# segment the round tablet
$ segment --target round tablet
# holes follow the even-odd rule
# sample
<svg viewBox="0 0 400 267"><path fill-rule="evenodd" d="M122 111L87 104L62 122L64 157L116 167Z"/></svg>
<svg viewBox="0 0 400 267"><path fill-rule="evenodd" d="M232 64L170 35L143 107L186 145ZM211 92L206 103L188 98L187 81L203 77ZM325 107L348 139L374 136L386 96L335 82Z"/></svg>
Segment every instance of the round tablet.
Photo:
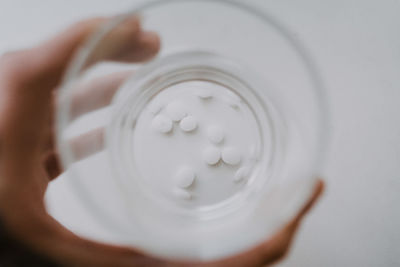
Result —
<svg viewBox="0 0 400 267"><path fill-rule="evenodd" d="M167 133L171 131L173 126L171 119L165 116L160 114L160 115L155 116L152 121L152 128L162 133Z"/></svg>
<svg viewBox="0 0 400 267"><path fill-rule="evenodd" d="M196 95L200 98L204 100L211 99L213 96L212 92L211 91L211 90L204 89L202 90L198 90L196 93Z"/></svg>
<svg viewBox="0 0 400 267"><path fill-rule="evenodd" d="M222 142L225 136L224 137L224 132L222 128L221 127L217 125L213 125L213 126L208 127L207 132L207 136L210 141L215 144L218 144Z"/></svg>
<svg viewBox="0 0 400 267"><path fill-rule="evenodd" d="M249 176L251 172L251 170L250 166L246 166L239 168L235 174L234 178L234 182L240 183L238 182L240 182Z"/></svg>
<svg viewBox="0 0 400 267"><path fill-rule="evenodd" d="M219 161L221 157L221 153L219 149L215 147L209 146L203 152L203 158L206 163L210 165L214 165L219 162Z"/></svg>
<svg viewBox="0 0 400 267"><path fill-rule="evenodd" d="M231 147L227 147L222 150L222 160L227 164L231 165L235 165L239 164L241 160L241 156L239 152L236 148Z"/></svg>
<svg viewBox="0 0 400 267"><path fill-rule="evenodd" d="M188 132L195 130L197 127L197 121L195 117L189 115L189 116L184 117L180 122L180 127L183 131Z"/></svg>
<svg viewBox="0 0 400 267"><path fill-rule="evenodd" d="M176 174L175 179L176 185L181 188L187 188L191 186L194 183L196 175L193 169L189 167L181 167Z"/></svg>
<svg viewBox="0 0 400 267"><path fill-rule="evenodd" d="M176 198L183 200L190 200L192 198L192 194L188 191L180 188L174 188L173 193Z"/></svg>
<svg viewBox="0 0 400 267"><path fill-rule="evenodd" d="M186 113L184 105L181 102L176 101L169 103L166 107L166 111L168 116L174 121L179 121L186 116Z"/></svg>

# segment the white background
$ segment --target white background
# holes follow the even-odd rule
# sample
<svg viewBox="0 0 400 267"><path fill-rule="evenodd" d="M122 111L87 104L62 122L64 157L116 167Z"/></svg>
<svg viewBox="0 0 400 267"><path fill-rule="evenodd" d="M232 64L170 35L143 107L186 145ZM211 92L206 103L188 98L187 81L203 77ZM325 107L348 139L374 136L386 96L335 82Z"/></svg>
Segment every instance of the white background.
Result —
<svg viewBox="0 0 400 267"><path fill-rule="evenodd" d="M303 224L289 256L280 266L330 267L343 266L400 266L400 70L400 1L396 0L283 0L267 1L255 0L256 3L266 8L298 34L312 52L324 76L332 106L333 120L333 138L325 174L328 189L322 200ZM73 22L92 15L113 14L129 7L137 1L133 0L0 0L0 53L34 44ZM49 206L55 217L72 229L88 236L96 236L102 229L79 205L73 193L62 181L69 177L62 177L50 186L48 197Z"/></svg>

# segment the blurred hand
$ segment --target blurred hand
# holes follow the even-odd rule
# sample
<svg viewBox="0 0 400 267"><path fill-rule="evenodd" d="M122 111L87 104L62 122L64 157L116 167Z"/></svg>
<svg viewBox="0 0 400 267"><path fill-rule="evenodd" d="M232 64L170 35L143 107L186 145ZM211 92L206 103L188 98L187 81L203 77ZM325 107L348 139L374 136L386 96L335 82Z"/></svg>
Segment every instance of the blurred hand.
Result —
<svg viewBox="0 0 400 267"><path fill-rule="evenodd" d="M17 240L35 252L62 264L84 266L253 266L259 266L273 263L282 258L287 252L294 235L301 221L323 190L323 182L319 182L305 207L285 226L270 239L250 250L226 259L205 263L192 263L170 262L150 257L135 249L98 243L81 238L63 227L47 213L44 202L44 196L48 183L62 172L54 141L53 121L56 90L68 63L81 44L106 18L97 18L78 23L55 37L35 47L21 51L8 53L0 57L0 216L8 232ZM159 37L154 33L143 31L138 20L134 17L116 28L105 39L113 43L98 50L90 60L91 64L104 60L112 60L138 62L149 60L158 52L160 45ZM77 116L108 105L115 91L130 73L117 73L85 84L73 100L77 107L87 96L103 98L94 106L80 106L72 116ZM75 145L78 154L82 151L81 157L88 156L86 152L95 153L100 147L90 151L82 147L86 138L102 138L102 130L98 129L70 141ZM95 95L94 90L103 92Z"/></svg>

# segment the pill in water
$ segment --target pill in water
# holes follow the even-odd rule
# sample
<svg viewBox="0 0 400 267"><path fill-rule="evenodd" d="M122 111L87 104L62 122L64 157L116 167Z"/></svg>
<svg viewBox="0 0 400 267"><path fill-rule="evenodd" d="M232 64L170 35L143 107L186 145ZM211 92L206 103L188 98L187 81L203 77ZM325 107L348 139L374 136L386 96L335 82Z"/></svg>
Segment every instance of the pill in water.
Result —
<svg viewBox="0 0 400 267"><path fill-rule="evenodd" d="M240 182L249 176L251 172L251 167L249 166L244 166L240 168L239 168L235 174L234 178L234 182L238 183Z"/></svg>
<svg viewBox="0 0 400 267"><path fill-rule="evenodd" d="M197 121L195 117L189 115L189 116L184 117L180 122L180 127L183 131L188 132L195 130L197 127Z"/></svg>
<svg viewBox="0 0 400 267"><path fill-rule="evenodd" d="M215 125L208 127L207 132L207 136L210 141L215 144L217 144L222 142L224 138L224 133L223 129L219 126Z"/></svg>
<svg viewBox="0 0 400 267"><path fill-rule="evenodd" d="M220 161L221 155L220 149L210 146L203 151L203 158L206 163L210 165L214 165Z"/></svg>
<svg viewBox="0 0 400 267"><path fill-rule="evenodd" d="M186 116L186 113L184 105L181 102L176 101L169 103L166 107L166 111L168 116L174 121L179 121Z"/></svg>
<svg viewBox="0 0 400 267"><path fill-rule="evenodd" d="M239 164L241 160L241 156L239 152L236 148L231 147L227 147L222 150L222 160L227 164L231 165L235 165Z"/></svg>
<svg viewBox="0 0 400 267"><path fill-rule="evenodd" d="M196 177L196 175L193 169L189 167L181 167L176 174L175 179L176 185L181 188L187 188L191 186L194 182Z"/></svg>
<svg viewBox="0 0 400 267"><path fill-rule="evenodd" d="M152 127L156 130L162 133L167 133L171 131L173 126L171 119L161 114L156 116L155 116L152 121Z"/></svg>
<svg viewBox="0 0 400 267"><path fill-rule="evenodd" d="M204 100L211 99L213 96L212 92L211 91L211 90L204 89L202 90L198 90L196 93L196 95L200 98Z"/></svg>
<svg viewBox="0 0 400 267"><path fill-rule="evenodd" d="M181 188L174 188L173 193L176 198L184 200L190 200L192 198L192 194L188 191Z"/></svg>

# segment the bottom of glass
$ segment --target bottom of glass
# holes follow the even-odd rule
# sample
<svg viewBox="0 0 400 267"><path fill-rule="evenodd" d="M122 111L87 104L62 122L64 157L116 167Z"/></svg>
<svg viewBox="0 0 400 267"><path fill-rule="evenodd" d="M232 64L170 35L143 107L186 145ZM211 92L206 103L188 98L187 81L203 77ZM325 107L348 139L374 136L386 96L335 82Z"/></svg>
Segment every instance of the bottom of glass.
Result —
<svg viewBox="0 0 400 267"><path fill-rule="evenodd" d="M172 214L200 219L215 218L236 210L265 185L269 178L273 164L276 148L273 118L265 98L259 96L257 92L263 88L253 88L254 78L241 71L243 67L224 58L210 53L200 52L183 52L164 58L146 67L138 73L121 88L113 103L114 113L113 119L108 129L108 150L128 204L137 201L139 196L145 201L152 203L151 213L168 209Z"/></svg>

